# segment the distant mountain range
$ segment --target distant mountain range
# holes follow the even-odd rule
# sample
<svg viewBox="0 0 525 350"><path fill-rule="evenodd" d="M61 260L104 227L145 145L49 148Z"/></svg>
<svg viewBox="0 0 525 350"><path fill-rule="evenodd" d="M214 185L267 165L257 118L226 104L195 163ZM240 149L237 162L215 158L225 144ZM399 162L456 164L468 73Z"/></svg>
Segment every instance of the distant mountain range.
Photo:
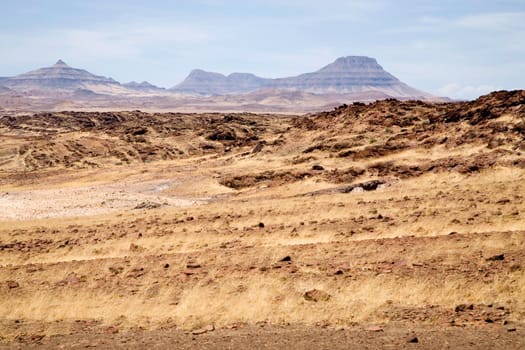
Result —
<svg viewBox="0 0 525 350"><path fill-rule="evenodd" d="M361 56L340 57L334 62L315 72L302 74L294 77L271 79L261 78L249 73L234 73L227 76L217 73L195 70L181 83L169 90L184 93L191 93L207 95L217 95L237 93L247 93L262 89L295 90L321 94L336 93L340 94L353 93L360 93L373 91L397 98L431 98L431 95L408 86L386 71L372 58Z"/></svg>
<svg viewBox="0 0 525 350"><path fill-rule="evenodd" d="M436 100L442 99L409 86L383 69L374 58L359 56L349 56L340 58L317 71L296 76L276 79L262 78L250 73L234 73L227 75L197 69L192 71L184 81L168 90L146 82L131 82L123 84L111 78L93 74L85 70L71 67L59 59L53 66L42 68L12 77L0 77L0 108L26 105L30 108L50 109L83 106L88 106L94 101L93 106L101 108L136 106L140 107L161 105L165 109L191 105L192 109L221 110L226 109L294 111L299 110L304 111L317 110L342 103L361 101L367 102L386 98Z"/></svg>

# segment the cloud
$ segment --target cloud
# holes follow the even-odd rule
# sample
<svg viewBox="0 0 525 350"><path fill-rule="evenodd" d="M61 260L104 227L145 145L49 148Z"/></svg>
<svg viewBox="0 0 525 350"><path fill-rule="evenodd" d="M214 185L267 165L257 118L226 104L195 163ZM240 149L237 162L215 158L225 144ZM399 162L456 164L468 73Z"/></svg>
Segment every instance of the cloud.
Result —
<svg viewBox="0 0 525 350"><path fill-rule="evenodd" d="M490 30L503 31L519 29L525 29L525 12L495 12L493 13L488 13L466 16L462 17L455 21L456 25L466 28L486 30Z"/></svg>
<svg viewBox="0 0 525 350"><path fill-rule="evenodd" d="M468 85L464 85L457 83L450 83L438 89L437 92L440 96L444 96L456 99L474 99L480 96L488 93L494 91L501 89L491 85L480 85L474 86Z"/></svg>

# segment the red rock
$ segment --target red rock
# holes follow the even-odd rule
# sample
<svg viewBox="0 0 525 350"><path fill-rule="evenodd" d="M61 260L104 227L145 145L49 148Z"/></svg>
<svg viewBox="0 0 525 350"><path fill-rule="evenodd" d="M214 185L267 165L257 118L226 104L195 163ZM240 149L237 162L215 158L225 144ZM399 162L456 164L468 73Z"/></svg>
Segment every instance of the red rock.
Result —
<svg viewBox="0 0 525 350"><path fill-rule="evenodd" d="M11 280L7 280L9 281L6 281L7 287L10 289L18 288L19 287L19 283L15 281Z"/></svg>
<svg viewBox="0 0 525 350"><path fill-rule="evenodd" d="M308 291L303 294L304 299L308 301L312 301L316 302L321 301L327 301L329 300L331 296L327 293L321 290L313 289Z"/></svg>
<svg viewBox="0 0 525 350"><path fill-rule="evenodd" d="M199 335L204 334L208 332L214 331L215 329L214 325L211 325L211 324L207 326L206 327L194 330L191 333L194 335Z"/></svg>
<svg viewBox="0 0 525 350"><path fill-rule="evenodd" d="M383 332L383 328L379 326L371 326L365 329L368 331L375 332Z"/></svg>

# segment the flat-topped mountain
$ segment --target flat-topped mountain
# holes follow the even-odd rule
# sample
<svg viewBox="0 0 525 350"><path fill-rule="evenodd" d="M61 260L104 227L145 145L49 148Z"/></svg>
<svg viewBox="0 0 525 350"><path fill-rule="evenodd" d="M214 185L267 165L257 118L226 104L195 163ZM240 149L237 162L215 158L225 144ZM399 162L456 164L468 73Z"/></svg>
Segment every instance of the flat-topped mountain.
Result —
<svg viewBox="0 0 525 350"><path fill-rule="evenodd" d="M181 83L170 89L177 92L210 95L216 95L236 93L246 93L266 88L302 91L323 94L332 93L343 94L348 93L379 92L391 97L402 98L431 98L432 95L410 87L383 69L374 58L362 56L349 56L339 58L334 62L315 72L307 73L292 77L273 79L261 78L249 73L234 73L227 76L218 73L195 70Z"/></svg>
<svg viewBox="0 0 525 350"><path fill-rule="evenodd" d="M1 85L17 91L23 91L49 89L60 90L73 90L81 88L88 88L92 86L102 85L107 86L117 86L121 84L111 78L95 75L85 70L71 67L61 60L58 60L53 66L42 68L12 77L6 79L1 82Z"/></svg>
<svg viewBox="0 0 525 350"><path fill-rule="evenodd" d="M171 89L169 90L185 93L191 93L207 95L217 95L237 93L245 93L254 91L266 87L270 86L271 79L267 79L261 78L249 73L233 73L227 76L219 73L209 72L195 68L184 81Z"/></svg>

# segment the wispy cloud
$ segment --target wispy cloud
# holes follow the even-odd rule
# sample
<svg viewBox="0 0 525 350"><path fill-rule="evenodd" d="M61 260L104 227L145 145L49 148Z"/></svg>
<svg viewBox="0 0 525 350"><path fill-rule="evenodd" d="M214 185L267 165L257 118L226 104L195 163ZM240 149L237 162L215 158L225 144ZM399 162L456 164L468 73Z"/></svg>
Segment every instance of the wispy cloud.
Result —
<svg viewBox="0 0 525 350"><path fill-rule="evenodd" d="M455 21L455 24L461 27L474 29L504 31L520 29L521 30L525 30L525 12L494 12L492 13L487 13L465 16L460 18Z"/></svg>

